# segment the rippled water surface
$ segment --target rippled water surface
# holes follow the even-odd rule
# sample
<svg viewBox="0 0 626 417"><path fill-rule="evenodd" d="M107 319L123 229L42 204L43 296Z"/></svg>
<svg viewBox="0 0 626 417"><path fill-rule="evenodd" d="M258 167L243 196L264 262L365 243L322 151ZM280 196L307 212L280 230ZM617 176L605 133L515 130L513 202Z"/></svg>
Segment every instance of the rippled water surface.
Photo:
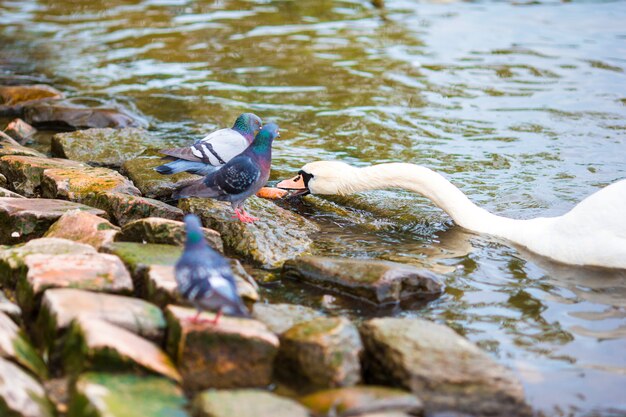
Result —
<svg viewBox="0 0 626 417"><path fill-rule="evenodd" d="M1 66L4 70L42 74L71 95L110 98L133 105L151 119L152 128L161 142L183 145L211 130L231 123L236 115L249 109L280 124L283 135L275 145L273 179L284 178L308 161L337 158L355 164L392 161L421 163L443 173L475 201L494 212L517 218L562 214L590 193L626 175L626 2L423 2L388 0L384 9L376 9L365 1L300 0L296 1L74 0L0 1ZM397 314L423 316L451 325L514 370L524 382L530 403L548 415L626 415L626 274L563 267L485 237L465 233L424 199L402 191L375 191L348 198L307 198L305 202L286 204L322 225L317 245L318 253L393 260L421 265L445 274L448 290L440 300L376 312L340 299L326 307L358 316ZM268 296L320 305L320 294L285 283L287 290L267 290Z"/></svg>

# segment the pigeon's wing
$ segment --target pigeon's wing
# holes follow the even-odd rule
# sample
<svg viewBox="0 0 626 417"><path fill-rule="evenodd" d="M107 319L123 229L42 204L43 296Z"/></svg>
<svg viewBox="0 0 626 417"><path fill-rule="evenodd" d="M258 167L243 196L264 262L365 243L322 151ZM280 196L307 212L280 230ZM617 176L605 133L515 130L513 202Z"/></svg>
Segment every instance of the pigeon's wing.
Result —
<svg viewBox="0 0 626 417"><path fill-rule="evenodd" d="M247 155L238 155L213 175L206 177L204 182L208 186L217 187L225 193L231 195L235 195L240 194L248 190L261 176L261 168L252 158Z"/></svg>
<svg viewBox="0 0 626 417"><path fill-rule="evenodd" d="M194 162L202 162L202 159L193 153L192 147L184 147L180 148L175 148L163 149L158 152L168 156Z"/></svg>
<svg viewBox="0 0 626 417"><path fill-rule="evenodd" d="M201 140L188 147L166 149L159 151L166 155L190 161L201 162L215 166L219 166L224 164L247 148L248 144L245 138L239 133L231 129L221 129L208 135Z"/></svg>

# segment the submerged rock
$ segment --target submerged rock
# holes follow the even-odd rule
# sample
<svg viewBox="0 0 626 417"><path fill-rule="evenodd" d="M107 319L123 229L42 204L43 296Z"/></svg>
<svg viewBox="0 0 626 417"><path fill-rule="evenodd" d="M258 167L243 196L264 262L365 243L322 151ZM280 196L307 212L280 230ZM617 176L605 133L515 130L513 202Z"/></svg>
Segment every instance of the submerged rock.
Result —
<svg viewBox="0 0 626 417"><path fill-rule="evenodd" d="M35 375L43 379L47 377L47 370L46 366L26 337L26 336L12 320L4 313L0 312L0 357L14 361L30 371Z"/></svg>
<svg viewBox="0 0 626 417"><path fill-rule="evenodd" d="M146 301L136 298L81 290L69 288L63 289L50 289L44 293L36 325L38 332L48 350L52 350L54 343L60 334L67 330L73 320L79 317L87 319L96 319L105 321L161 344L165 333L165 322L164 315L158 307Z"/></svg>
<svg viewBox="0 0 626 417"><path fill-rule="evenodd" d="M361 326L361 335L365 348L364 361L366 380L371 383L381 383L404 387L410 390L424 402L426 412L431 413L437 411L457 411L472 414L490 416L530 416L530 410L525 402L522 385L509 370L497 363L475 345L460 336L448 327L421 319L383 318L369 320Z"/></svg>
<svg viewBox="0 0 626 417"><path fill-rule="evenodd" d="M194 323L189 320L196 314L195 309L185 308L170 305L166 309L166 319L168 323L167 350L170 355L177 363L184 380L183 384L188 391L196 391L209 388L231 388L264 387L270 384L274 361L279 345L278 338L260 322L254 320L229 317L222 317L218 325L213 325L207 322ZM205 320L212 320L216 316L211 313L202 313L201 318Z"/></svg>
<svg viewBox="0 0 626 417"><path fill-rule="evenodd" d="M54 413L52 405L46 396L44 389L39 382L19 367L8 361L0 357L0 416L33 417L53 417Z"/></svg>
<svg viewBox="0 0 626 417"><path fill-rule="evenodd" d="M23 145L23 144L38 131L36 129L25 122L21 119L17 118L10 122L5 129L5 133L7 134L19 143Z"/></svg>
<svg viewBox="0 0 626 417"><path fill-rule="evenodd" d="M167 355L155 344L125 329L99 319L78 317L71 324L59 344L63 367L70 375L77 375L86 370L105 371L112 369L139 369L163 375L177 382L181 381L180 375Z"/></svg>
<svg viewBox="0 0 626 417"><path fill-rule="evenodd" d="M28 197L41 196L41 187L44 170L52 169L85 168L84 164L69 160L34 156L15 155L11 155L0 158L0 171L6 177L10 187L19 193Z"/></svg>
<svg viewBox="0 0 626 417"><path fill-rule="evenodd" d="M153 376L140 376L129 374L86 373L80 376L76 383L75 392L69 407L68 417L189 417L185 408L187 402L182 392L175 383L165 378Z"/></svg>
<svg viewBox="0 0 626 417"><path fill-rule="evenodd" d="M198 180L199 176L186 173L180 173L172 175L163 175L158 173L153 169L168 161L161 159L164 155L153 149L146 151L136 158L127 160L122 164L121 172L131 179L144 196L152 198L165 199L169 199L176 187L181 186L184 182Z"/></svg>
<svg viewBox="0 0 626 417"><path fill-rule="evenodd" d="M4 86L0 86L0 115L4 116L19 115L23 112L24 107L30 105L48 100L59 99L63 97L62 93L54 88L47 85L39 84L41 85L26 85Z"/></svg>
<svg viewBox="0 0 626 417"><path fill-rule="evenodd" d="M116 192L106 192L102 193L93 193L81 197L81 202L90 206L104 210L116 224L123 226L132 221L149 217L157 217L175 220L182 220L184 215L182 211L175 207L157 200Z"/></svg>
<svg viewBox="0 0 626 417"><path fill-rule="evenodd" d="M277 304L255 303L252 314L254 318L262 322L273 332L280 335L298 323L306 322L325 315L321 312L305 306L290 304Z"/></svg>
<svg viewBox="0 0 626 417"><path fill-rule="evenodd" d="M44 198L57 198L80 202L85 195L92 193L114 192L139 196L140 192L128 179L117 172L107 168L96 168L87 167L79 169L69 168L46 169L43 173L41 183L41 193Z"/></svg>
<svg viewBox="0 0 626 417"><path fill-rule="evenodd" d="M99 216L106 216L105 212L101 210L76 203L59 200L0 197L0 244L13 244L25 242L29 240L43 236L53 223L57 221L63 214L69 211L76 210L84 211Z"/></svg>
<svg viewBox="0 0 626 417"><path fill-rule="evenodd" d="M108 221L100 217L90 213L82 211L69 211L64 214L49 228L43 237L53 237L66 239L91 245L97 249L106 244L113 242L120 231L118 227L113 225Z"/></svg>
<svg viewBox="0 0 626 417"><path fill-rule="evenodd" d="M32 125L55 129L66 130L97 128L114 128L118 129L131 127L144 128L149 125L146 120L119 105L112 103L104 103L94 99L72 98L73 99L48 101L42 103L30 104L24 108L24 119Z"/></svg>
<svg viewBox="0 0 626 417"><path fill-rule="evenodd" d="M216 230L221 234L225 247L246 258L264 268L279 268L284 262L308 251L312 243L309 235L319 230L317 226L299 215L283 209L268 200L261 199L253 196L246 201L246 209L254 216L261 219L253 224L246 224L232 218L233 212L230 204L210 199L200 199L194 198L181 200L179 206L183 211L198 214L205 226Z"/></svg>
<svg viewBox="0 0 626 417"><path fill-rule="evenodd" d="M296 324L280 336L280 348L277 361L280 365L277 369L278 374L282 379L303 387L312 387L323 388L355 385L361 380L360 355L363 348L357 328L347 318L333 317L320 317L307 322Z"/></svg>
<svg viewBox="0 0 626 417"><path fill-rule="evenodd" d="M412 394L398 389L379 386L357 386L332 389L317 392L300 398L301 403L309 408L317 415L328 415L333 412L338 416L361 416L372 413L385 413L380 415L387 415L386 413L408 413L412 415L422 415L423 406L420 400Z"/></svg>
<svg viewBox="0 0 626 417"><path fill-rule="evenodd" d="M132 294L133 287L131 278L120 259L113 255L97 253L59 255L37 254L26 256L24 260L24 264L28 272L17 281L17 299L20 306L26 314L34 310L38 303L39 298L47 288L74 288L123 294Z"/></svg>
<svg viewBox="0 0 626 417"><path fill-rule="evenodd" d="M276 395L266 391L246 389L238 390L207 390L197 395L192 405L192 412L195 417L310 417L308 410L293 400Z"/></svg>
<svg viewBox="0 0 626 417"><path fill-rule="evenodd" d="M287 277L360 298L377 304L396 303L404 300L422 296L431 296L440 294L443 290L444 286L440 279L432 272L407 265L385 261L323 257L305 256L284 263L283 274Z"/></svg>
<svg viewBox="0 0 626 417"><path fill-rule="evenodd" d="M134 128L115 129L108 128L104 129L93 129L64 133L55 134L52 138L51 152L53 156L89 163L91 165L104 166L118 168L127 160L134 158L143 152L152 140L146 130Z"/></svg>
<svg viewBox="0 0 626 417"><path fill-rule="evenodd" d="M183 246L186 238L185 230L185 226L183 222L154 217L136 220L126 224L122 229L122 233L119 237L120 241L139 242ZM223 253L223 244L219 233L211 229L203 228L203 234L210 246Z"/></svg>

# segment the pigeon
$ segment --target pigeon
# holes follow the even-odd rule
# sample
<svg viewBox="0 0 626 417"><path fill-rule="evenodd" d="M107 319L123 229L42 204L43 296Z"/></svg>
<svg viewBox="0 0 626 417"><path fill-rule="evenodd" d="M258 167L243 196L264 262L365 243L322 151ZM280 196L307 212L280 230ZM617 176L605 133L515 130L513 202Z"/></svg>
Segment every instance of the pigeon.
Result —
<svg viewBox="0 0 626 417"><path fill-rule="evenodd" d="M232 128L219 129L188 147L166 149L159 151L167 156L166 158L175 160L154 168L158 173L166 175L176 174L183 171L204 176L216 170L219 166L223 165L231 159L245 150L252 142L262 125L261 119L253 113L244 113L237 118Z"/></svg>
<svg viewBox="0 0 626 417"><path fill-rule="evenodd" d="M195 323L199 322L198 318L203 310L218 310L214 320L207 321L216 326L223 312L228 315L243 317L250 317L248 312L237 292L233 273L228 260L209 246L204 237L199 218L193 214L187 214L184 219L186 230L186 239L184 251L181 257L175 265L175 276L179 292L196 307L197 313L190 321Z"/></svg>
<svg viewBox="0 0 626 417"><path fill-rule="evenodd" d="M203 197L212 198L222 201L229 201L234 209L236 218L245 223L251 223L260 219L250 216L243 208L243 204L246 199L260 190L269 178L271 163L271 149L273 140L280 136L277 124L269 123L262 128L256 136L253 142L245 151L238 155L214 172L199 180L182 187L174 192L172 196L175 199L193 197Z"/></svg>

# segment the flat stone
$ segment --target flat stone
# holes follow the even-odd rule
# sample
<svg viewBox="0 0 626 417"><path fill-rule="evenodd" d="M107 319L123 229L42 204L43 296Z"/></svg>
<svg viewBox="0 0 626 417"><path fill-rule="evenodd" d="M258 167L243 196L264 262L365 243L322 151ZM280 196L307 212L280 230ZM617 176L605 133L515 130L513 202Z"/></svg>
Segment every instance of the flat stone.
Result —
<svg viewBox="0 0 626 417"><path fill-rule="evenodd" d="M165 378L154 376L140 376L129 374L86 373L78 378L74 395L71 402L68 415L72 417L167 417L189 417L185 409L187 402L181 390L171 381Z"/></svg>
<svg viewBox="0 0 626 417"><path fill-rule="evenodd" d="M365 378L368 383L382 383L409 389L423 401L427 413L439 411L457 411L471 414L495 416L527 416L531 414L530 409L525 402L522 385L509 370L495 361L473 344L445 326L421 319L395 318L382 318L368 320L360 328L365 351L363 361L365 368Z"/></svg>
<svg viewBox="0 0 626 417"><path fill-rule="evenodd" d="M139 278L141 271L153 265L175 265L182 254L182 248L178 246L157 244L148 244L133 242L114 242L103 246L100 250L101 252L113 254L119 257L124 263L135 279ZM139 290L140 284L137 289Z"/></svg>
<svg viewBox="0 0 626 417"><path fill-rule="evenodd" d="M280 348L277 361L280 365L277 369L278 375L284 380L303 387L325 388L356 385L361 379L360 355L363 349L357 328L346 318L342 317L320 317L307 322L296 324L280 336Z"/></svg>
<svg viewBox="0 0 626 417"><path fill-rule="evenodd" d="M14 361L30 371L35 375L43 379L47 377L47 370L46 366L33 347L24 333L8 316L0 311L0 357Z"/></svg>
<svg viewBox="0 0 626 417"><path fill-rule="evenodd" d="M396 303L401 301L418 297L433 297L442 293L444 285L437 275L429 271L408 265L385 261L308 256L303 256L285 263L283 270L284 276L369 301L376 304Z"/></svg>
<svg viewBox="0 0 626 417"><path fill-rule="evenodd" d="M179 307L171 305L166 308L166 320L168 324L167 351L176 362L184 380L183 384L186 390L195 391L210 388L231 388L264 387L270 384L275 359L279 343L278 338L266 328L264 324L255 320L230 317L222 317L217 326L206 322L193 323L189 320L196 315L195 309ZM204 320L214 320L215 314L204 312L200 317Z"/></svg>
<svg viewBox="0 0 626 417"><path fill-rule="evenodd" d="M52 198L67 199L73 201L81 202L83 196L91 193L116 192L139 196L140 192L128 179L117 172L107 168L95 168L87 167L79 169L66 169L62 168L58 169L46 169L43 173L41 184L41 193L44 198Z"/></svg>
<svg viewBox="0 0 626 417"><path fill-rule="evenodd" d="M310 415L307 409L293 400L276 395L267 391L247 389L241 389L237 390L211 390L205 391L197 395L192 404L192 412L195 417L309 417Z"/></svg>
<svg viewBox="0 0 626 417"><path fill-rule="evenodd" d="M45 159L46 155L31 148L26 147L21 145L17 142L13 143L15 141L9 142L3 138L1 138L5 140L0 140L0 157L5 157L7 156L18 155L36 157L41 157Z"/></svg>
<svg viewBox="0 0 626 417"><path fill-rule="evenodd" d="M0 290L0 313L6 314L8 316L14 321L19 323L21 320L21 310L19 306L10 300L8 298L2 290ZM1 280L0 283L1 286Z"/></svg>
<svg viewBox="0 0 626 417"><path fill-rule="evenodd" d="M9 417L54 417L53 406L47 398L44 389L41 384L26 372L16 365L0 357L0 415Z"/></svg>
<svg viewBox="0 0 626 417"><path fill-rule="evenodd" d="M60 344L63 368L71 375L77 375L86 370L105 371L112 369L125 369L129 370L140 369L153 373L159 374L178 382L182 381L180 375L167 355L155 344L125 329L98 319L79 317L71 323ZM53 359L56 354L52 354Z"/></svg>
<svg viewBox="0 0 626 417"><path fill-rule="evenodd" d="M44 170L51 169L85 168L85 165L77 162L64 159L19 155L11 155L0 158L0 171L7 179L11 189L27 197L41 196L41 188Z"/></svg>
<svg viewBox="0 0 626 417"><path fill-rule="evenodd" d="M85 254L55 255L36 254L25 257L24 263L28 271L25 277L18 280L17 285L17 301L24 312L28 314L35 309L41 296L46 289L53 288L74 288L123 294L131 294L133 290L132 280L130 275L118 257L112 255L99 253L87 253Z"/></svg>
<svg viewBox="0 0 626 417"><path fill-rule="evenodd" d="M0 197L20 198L24 198L26 197L22 196L21 195L6 189L0 187Z"/></svg>
<svg viewBox="0 0 626 417"><path fill-rule="evenodd" d="M143 219L135 220L124 225L122 232L118 239L122 241L173 245L184 246L186 238L185 227L183 222L155 217L151 217ZM211 229L203 228L202 230L205 237L210 246L223 253L223 244L219 233Z"/></svg>
<svg viewBox="0 0 626 417"><path fill-rule="evenodd" d="M184 215L180 209L157 200L116 192L99 193L89 194L81 198L81 202L90 206L104 210L116 224L122 226L132 221L149 217L157 217L175 220L182 220Z"/></svg>
<svg viewBox="0 0 626 417"><path fill-rule="evenodd" d="M146 130L134 128L115 129L106 128L104 129L90 129L79 131L55 134L52 138L51 152L53 156L89 163L90 165L120 168L123 162L136 157L143 152L152 140Z"/></svg>
<svg viewBox="0 0 626 417"><path fill-rule="evenodd" d="M413 415L422 415L423 406L420 400L414 395L408 392L393 388L378 386L354 386L356 387L337 388L317 392L300 398L299 401L318 415L328 415L332 412L339 416L360 416L372 413L407 413Z"/></svg>
<svg viewBox="0 0 626 417"><path fill-rule="evenodd" d="M43 237L53 237L66 239L87 244L92 246L97 249L114 241L120 230L117 226L115 226L108 221L100 217L88 212L75 210L66 212L49 228Z"/></svg>
<svg viewBox="0 0 626 417"><path fill-rule="evenodd" d="M194 198L181 200L178 205L183 211L197 214L202 220L204 226L217 230L221 235L226 248L262 267L270 269L279 268L285 261L307 252L313 242L308 235L320 231L317 226L303 217L281 208L270 201L253 196L246 201L246 211L261 219L253 224L244 223L232 218L233 212L230 204L210 199L202 199Z"/></svg>
<svg viewBox="0 0 626 417"><path fill-rule="evenodd" d="M95 319L102 320L161 344L164 338L165 330L165 322L164 315L158 307L146 301L137 298L66 288L46 290L42 298L41 307L36 324L38 333L49 350L53 349L54 343L76 318Z"/></svg>
<svg viewBox="0 0 626 417"><path fill-rule="evenodd" d="M151 198L164 199L170 199L173 191L184 182L196 180L201 177L186 173L180 173L172 175L164 175L157 173L154 169L158 166L167 162L157 150L153 149L148 149L136 158L126 160L121 167L121 172L131 179L144 196Z"/></svg>
<svg viewBox="0 0 626 417"><path fill-rule="evenodd" d="M273 332L279 335L290 329L294 325L312 320L319 317L324 317L323 313L308 307L294 304L279 304L255 303L253 309L252 314L254 318L262 322Z"/></svg>
<svg viewBox="0 0 626 417"><path fill-rule="evenodd" d="M6 116L15 115L20 115L23 111L24 106L48 100L63 98L63 94L58 90L47 85L18 85L16 86L0 86L0 115Z"/></svg>
<svg viewBox="0 0 626 417"><path fill-rule="evenodd" d="M19 279L26 276L27 268L25 263L25 259L28 255L35 254L49 254L53 255L60 254L73 254L96 253L95 249L91 246L64 239L54 238L43 238L32 240L23 245L7 248L0 250L0 282L4 287L14 289Z"/></svg>
<svg viewBox="0 0 626 417"><path fill-rule="evenodd" d="M169 304L179 304L191 306L189 302L181 296L177 288L175 277L174 265L150 265L148 268L142 269L138 277L135 281L138 287L145 288L145 294L142 294L146 299L160 306L164 307ZM258 289L240 272L239 268L243 269L238 260L232 259L230 261L233 272L238 293L244 300L257 301L259 298ZM244 274L248 275L244 270Z"/></svg>
<svg viewBox="0 0 626 417"><path fill-rule="evenodd" d="M96 99L76 97L71 99L48 101L43 103L31 104L25 107L23 116L26 122L32 125L55 129L66 130L98 128L114 128L118 129L131 127L144 128L149 125L146 120L117 104L108 102L102 102Z"/></svg>
<svg viewBox="0 0 626 417"><path fill-rule="evenodd" d="M5 133L12 137L15 140L22 145L31 137L38 131L36 129L25 122L22 119L16 118L8 124L5 130Z"/></svg>

